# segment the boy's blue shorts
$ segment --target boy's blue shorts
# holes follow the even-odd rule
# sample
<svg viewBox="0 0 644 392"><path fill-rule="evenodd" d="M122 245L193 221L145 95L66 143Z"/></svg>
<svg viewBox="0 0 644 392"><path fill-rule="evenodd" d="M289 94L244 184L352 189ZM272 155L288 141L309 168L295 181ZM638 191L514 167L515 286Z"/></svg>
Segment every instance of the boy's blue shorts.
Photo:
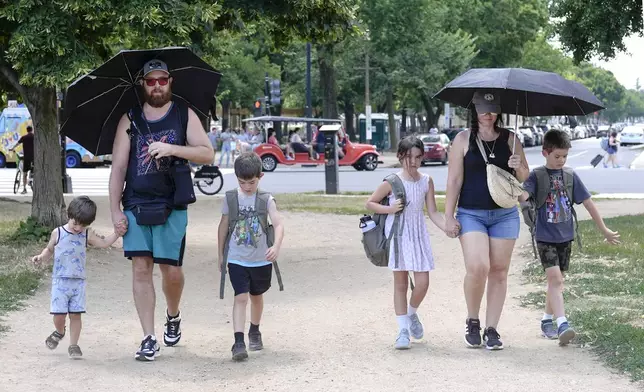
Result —
<svg viewBox="0 0 644 392"><path fill-rule="evenodd" d="M185 239L188 219L187 210L172 210L166 221L163 225L138 225L135 217L132 211L126 210L124 212L128 220L128 230L123 239L124 256L128 258L137 257L152 257L154 262L158 264L166 264L174 266L182 266L185 247Z"/></svg>

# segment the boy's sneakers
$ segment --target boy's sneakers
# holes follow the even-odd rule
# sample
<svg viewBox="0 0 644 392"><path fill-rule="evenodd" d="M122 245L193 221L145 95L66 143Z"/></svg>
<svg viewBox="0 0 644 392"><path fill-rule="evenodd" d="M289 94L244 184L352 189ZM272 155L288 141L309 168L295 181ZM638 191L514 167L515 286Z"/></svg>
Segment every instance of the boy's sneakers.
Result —
<svg viewBox="0 0 644 392"><path fill-rule="evenodd" d="M246 348L246 346L244 342L236 342L232 347L232 357L233 361L240 361L244 360L248 358L248 354Z"/></svg>
<svg viewBox="0 0 644 392"><path fill-rule="evenodd" d="M70 345L68 349L68 354L70 358L75 359L80 359L82 356L83 355L81 350L79 346L77 345Z"/></svg>
<svg viewBox="0 0 644 392"><path fill-rule="evenodd" d="M555 329L554 324L552 319L548 319L546 320L541 320L541 326L542 336L548 339L556 339L557 337L557 332Z"/></svg>
<svg viewBox="0 0 644 392"><path fill-rule="evenodd" d="M486 343L486 348L489 350L503 350L503 345L500 339L500 336L494 327L489 327L484 330L483 338Z"/></svg>
<svg viewBox="0 0 644 392"><path fill-rule="evenodd" d="M248 333L249 341L249 350L252 351L258 351L263 349L263 344L261 334L258 330L258 332L250 332Z"/></svg>
<svg viewBox="0 0 644 392"><path fill-rule="evenodd" d="M399 333L395 343L395 349L400 350L405 350L411 348L411 343L409 330L407 329L402 329Z"/></svg>
<svg viewBox="0 0 644 392"><path fill-rule="evenodd" d="M572 327L570 327L568 322L565 322L558 326L558 333L559 345L562 346L568 345L574 337L575 337L576 333Z"/></svg>
<svg viewBox="0 0 644 392"><path fill-rule="evenodd" d="M473 348L477 348L481 346L481 337L480 330L481 332L480 321L477 319L466 319L466 328L465 341L468 347Z"/></svg>
<svg viewBox="0 0 644 392"><path fill-rule="evenodd" d="M141 344L139 350L136 352L135 359L141 361L154 361L156 356L158 356L160 351L160 347L156 339L149 335L144 338Z"/></svg>
<svg viewBox="0 0 644 392"><path fill-rule="evenodd" d="M167 346L174 346L180 341L181 337L181 330L180 326L181 320L181 312L177 316L171 318L166 311L166 319L164 335L164 344Z"/></svg>
<svg viewBox="0 0 644 392"><path fill-rule="evenodd" d="M424 334L424 330L423 326L418 317L417 313L415 313L409 316L410 320L410 330L411 336L415 339L422 339Z"/></svg>

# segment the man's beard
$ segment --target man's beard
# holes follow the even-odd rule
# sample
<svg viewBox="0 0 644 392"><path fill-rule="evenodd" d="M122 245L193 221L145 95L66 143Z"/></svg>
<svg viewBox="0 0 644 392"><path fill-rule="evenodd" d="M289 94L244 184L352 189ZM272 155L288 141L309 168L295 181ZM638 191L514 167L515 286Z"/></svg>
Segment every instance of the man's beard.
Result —
<svg viewBox="0 0 644 392"><path fill-rule="evenodd" d="M171 100L172 94L171 90L168 89L165 93L157 94L153 93L148 93L147 90L144 90L145 99L148 104L153 107L158 108L162 107L167 104Z"/></svg>

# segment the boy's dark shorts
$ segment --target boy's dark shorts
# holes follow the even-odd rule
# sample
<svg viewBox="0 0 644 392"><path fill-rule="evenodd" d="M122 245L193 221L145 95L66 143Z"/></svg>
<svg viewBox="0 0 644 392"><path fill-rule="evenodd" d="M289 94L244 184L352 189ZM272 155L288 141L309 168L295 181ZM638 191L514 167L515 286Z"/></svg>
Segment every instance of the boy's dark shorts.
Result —
<svg viewBox="0 0 644 392"><path fill-rule="evenodd" d="M546 269L552 267L558 266L562 272L568 270L571 256L572 245L572 241L568 242L562 243L555 243L537 242L537 248L543 268Z"/></svg>
<svg viewBox="0 0 644 392"><path fill-rule="evenodd" d="M235 296L246 293L255 296L261 295L267 291L271 287L272 271L272 264L258 267L246 267L235 264L229 263L228 266L231 283L235 292Z"/></svg>

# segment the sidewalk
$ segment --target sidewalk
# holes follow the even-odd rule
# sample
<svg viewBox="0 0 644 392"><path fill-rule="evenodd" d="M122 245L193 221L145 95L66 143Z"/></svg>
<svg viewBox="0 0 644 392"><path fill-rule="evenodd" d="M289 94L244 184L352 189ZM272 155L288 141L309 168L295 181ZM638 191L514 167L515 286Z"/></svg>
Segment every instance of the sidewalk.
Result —
<svg viewBox="0 0 644 392"><path fill-rule="evenodd" d="M629 169L639 169L644 168L644 151L642 151L638 157L634 160L631 163L629 167L631 168Z"/></svg>
<svg viewBox="0 0 644 392"><path fill-rule="evenodd" d="M397 326L392 308L393 276L386 268L374 268L364 256L356 217L284 212L286 237L279 258L286 291L280 292L275 285L266 295L265 316L261 324L265 349L251 354L247 363L232 363L230 351L233 340L231 317L233 294L229 283L224 301L218 299L219 275L216 271L216 235L221 199L201 199L190 207L185 262L186 285L182 301L182 339L177 348L161 348L162 356L153 363L138 363L132 358L142 336L131 295L131 267L118 248L107 251L90 249L88 260L87 314L83 316L84 329L79 343L85 355L81 361L67 359L67 336L56 351L48 351L43 342L52 330L49 312L49 284L47 279L23 311L11 313L5 321L12 329L0 337L0 361L3 365L3 380L0 391L70 391L84 385L93 392L179 390L183 392L212 391L386 391L523 392L542 391L550 385L565 392L638 392L639 386L607 369L585 349L575 346L564 348L539 337L540 310L521 308L518 297L534 289L523 284L521 273L525 261L520 256L528 247L529 234L524 226L513 258L506 303L499 328L506 349L497 353L464 348L463 336L466 311L462 289L464 269L459 242L446 237L428 221L437 270L430 273L430 293L418 312L425 326L425 337L404 353L393 349ZM644 211L644 201L609 201L598 204L603 216ZM158 269L154 269L157 293L156 334L161 338L165 310ZM96 198L100 212L94 229L101 233L111 230L107 198Z"/></svg>

